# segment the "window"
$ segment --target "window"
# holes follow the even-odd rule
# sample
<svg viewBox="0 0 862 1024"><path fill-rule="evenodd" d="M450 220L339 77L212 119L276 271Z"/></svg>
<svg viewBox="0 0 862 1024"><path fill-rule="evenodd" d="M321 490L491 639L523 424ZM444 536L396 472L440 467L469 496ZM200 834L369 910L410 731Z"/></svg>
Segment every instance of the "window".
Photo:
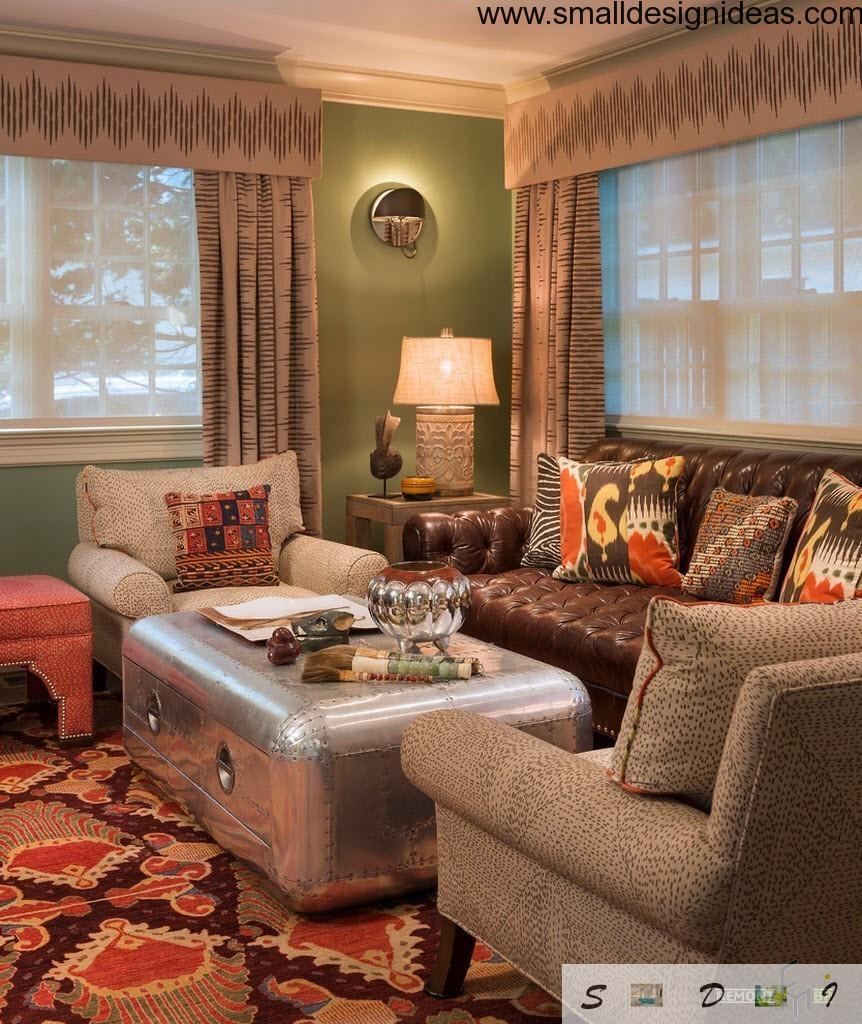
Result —
<svg viewBox="0 0 862 1024"><path fill-rule="evenodd" d="M200 403L198 270L191 171L176 168L0 157L0 428L101 425L166 424L200 423Z"/></svg>
<svg viewBox="0 0 862 1024"><path fill-rule="evenodd" d="M609 421L624 426L682 427L713 432L861 441L862 429L862 117L631 167L602 175L602 228Z"/></svg>

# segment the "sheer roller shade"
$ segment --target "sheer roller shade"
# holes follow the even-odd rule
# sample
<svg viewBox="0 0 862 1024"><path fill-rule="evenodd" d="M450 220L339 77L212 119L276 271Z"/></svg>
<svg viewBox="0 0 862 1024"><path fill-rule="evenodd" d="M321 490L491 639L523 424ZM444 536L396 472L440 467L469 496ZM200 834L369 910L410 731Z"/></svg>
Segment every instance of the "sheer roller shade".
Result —
<svg viewBox="0 0 862 1024"><path fill-rule="evenodd" d="M155 423L176 424L200 422L198 269L191 170L164 167L0 157L0 427L43 427Z"/></svg>
<svg viewBox="0 0 862 1024"><path fill-rule="evenodd" d="M862 120L858 118L630 167L602 175L602 212L608 422L624 427L678 428L733 434L862 442Z"/></svg>

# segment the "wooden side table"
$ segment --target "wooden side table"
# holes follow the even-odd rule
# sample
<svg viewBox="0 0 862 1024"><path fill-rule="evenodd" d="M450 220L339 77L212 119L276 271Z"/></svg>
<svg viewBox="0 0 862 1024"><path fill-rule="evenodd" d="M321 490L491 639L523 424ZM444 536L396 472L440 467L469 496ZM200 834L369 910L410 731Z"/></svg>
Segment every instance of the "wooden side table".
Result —
<svg viewBox="0 0 862 1024"><path fill-rule="evenodd" d="M346 535L348 544L364 548L369 547L371 522L381 522L384 527L384 554L391 563L403 560L402 534L404 525L413 515L425 512L437 512L452 513L462 511L492 509L507 506L511 503L509 498L501 495L475 493L471 495L448 497L437 497L425 500L406 500L402 497L386 498L357 494L348 495L346 502Z"/></svg>

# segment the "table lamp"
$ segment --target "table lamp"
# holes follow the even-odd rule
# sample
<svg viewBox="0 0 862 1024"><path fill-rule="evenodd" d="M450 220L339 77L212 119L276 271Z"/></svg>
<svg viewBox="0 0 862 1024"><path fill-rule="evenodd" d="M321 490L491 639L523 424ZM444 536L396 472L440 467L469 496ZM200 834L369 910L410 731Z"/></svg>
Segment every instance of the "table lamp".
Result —
<svg viewBox="0 0 862 1024"><path fill-rule="evenodd" d="M436 482L436 494L443 496L469 495L473 493L474 473L474 405L499 405L499 398L494 384L491 338L454 337L451 329L443 328L439 337L403 337L399 376L393 400L395 404L416 405L416 475L433 477Z"/></svg>

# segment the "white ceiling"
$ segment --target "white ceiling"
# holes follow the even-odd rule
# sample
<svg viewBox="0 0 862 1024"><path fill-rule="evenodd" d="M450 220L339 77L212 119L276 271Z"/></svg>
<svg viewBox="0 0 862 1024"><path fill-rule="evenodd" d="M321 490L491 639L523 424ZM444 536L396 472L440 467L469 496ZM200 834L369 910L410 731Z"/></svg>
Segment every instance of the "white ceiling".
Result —
<svg viewBox="0 0 862 1024"><path fill-rule="evenodd" d="M502 85L551 68L617 42L631 40L640 29L629 27L564 27L552 25L482 26L476 11L478 0L0 0L0 24L93 36L111 36L177 46L251 52L303 62ZM701 0L683 0L686 7ZM551 11L557 0L546 0Z"/></svg>

